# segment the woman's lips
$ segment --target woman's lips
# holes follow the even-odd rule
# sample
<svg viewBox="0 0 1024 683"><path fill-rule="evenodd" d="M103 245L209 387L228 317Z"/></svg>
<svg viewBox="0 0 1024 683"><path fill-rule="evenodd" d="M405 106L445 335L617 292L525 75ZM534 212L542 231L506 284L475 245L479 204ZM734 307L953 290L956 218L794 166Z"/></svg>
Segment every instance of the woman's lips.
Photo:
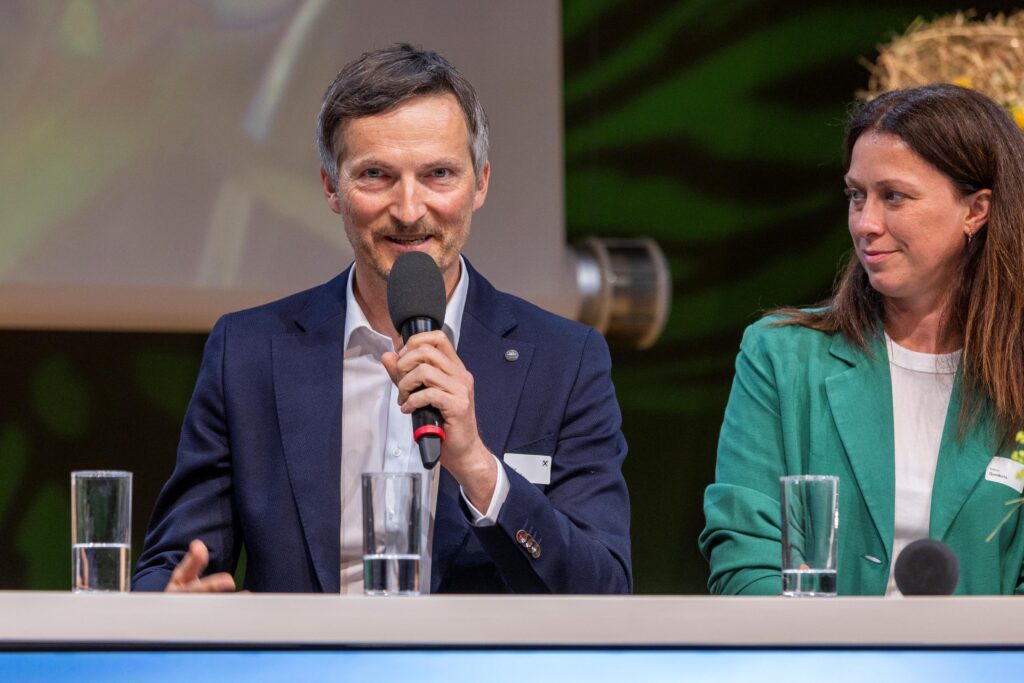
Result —
<svg viewBox="0 0 1024 683"><path fill-rule="evenodd" d="M872 265L881 263L897 251L892 250L890 251L880 250L862 250L862 259L865 264L870 264Z"/></svg>

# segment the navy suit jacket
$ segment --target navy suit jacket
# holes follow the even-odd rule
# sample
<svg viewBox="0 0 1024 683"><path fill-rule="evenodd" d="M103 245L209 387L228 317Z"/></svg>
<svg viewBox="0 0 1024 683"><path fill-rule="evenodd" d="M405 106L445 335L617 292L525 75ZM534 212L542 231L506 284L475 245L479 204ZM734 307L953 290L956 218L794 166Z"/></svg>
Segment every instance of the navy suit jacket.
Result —
<svg viewBox="0 0 1024 683"><path fill-rule="evenodd" d="M175 470L159 496L133 580L134 590L162 590L192 538L201 538L211 551L208 572L235 570L241 548L246 548L245 587L253 591L338 592L340 588L340 479L343 345L348 269L326 284L269 304L222 317L211 332L182 431ZM457 352L474 379L477 421L482 441L500 459L506 452L552 455L551 484L534 485L505 465L511 488L494 527L474 527L469 523L457 482L441 468L432 555L432 592L532 592L623 593L631 591L628 493L620 469L626 453L605 340L592 329L554 315L495 289L469 266L469 288ZM514 540L519 529L533 535L542 550L536 559ZM516 362L505 359L509 348L519 352Z"/></svg>

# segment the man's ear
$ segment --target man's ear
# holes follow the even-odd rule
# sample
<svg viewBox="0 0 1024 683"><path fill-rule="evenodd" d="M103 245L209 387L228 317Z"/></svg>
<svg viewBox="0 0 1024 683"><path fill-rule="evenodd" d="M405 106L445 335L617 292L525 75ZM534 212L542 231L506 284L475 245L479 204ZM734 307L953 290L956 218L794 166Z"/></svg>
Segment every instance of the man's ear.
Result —
<svg viewBox="0 0 1024 683"><path fill-rule="evenodd" d="M484 204L486 197L489 184L490 164L488 161L483 168L476 183L473 211L475 211L481 208Z"/></svg>
<svg viewBox="0 0 1024 683"><path fill-rule="evenodd" d="M321 166L320 171L320 175L325 197L329 206L334 213L341 214L341 201L338 195L336 184L330 177L325 169Z"/></svg>

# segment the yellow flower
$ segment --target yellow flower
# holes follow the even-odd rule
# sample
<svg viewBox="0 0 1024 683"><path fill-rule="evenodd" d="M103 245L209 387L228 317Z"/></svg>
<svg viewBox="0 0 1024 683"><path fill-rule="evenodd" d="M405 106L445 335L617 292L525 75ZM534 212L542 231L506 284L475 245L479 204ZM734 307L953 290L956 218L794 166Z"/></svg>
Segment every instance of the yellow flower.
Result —
<svg viewBox="0 0 1024 683"><path fill-rule="evenodd" d="M1016 123L1018 127L1024 130L1024 106L1018 105L1013 105L1011 108L1011 112ZM1018 439L1019 439L1022 433L1018 433Z"/></svg>
<svg viewBox="0 0 1024 683"><path fill-rule="evenodd" d="M969 89L973 89L973 84L971 79L965 76L961 76L953 80L952 84Z"/></svg>
<svg viewBox="0 0 1024 683"><path fill-rule="evenodd" d="M1018 431L1016 435L1016 439L1017 443L1021 443L1024 444L1024 430L1020 431Z"/></svg>

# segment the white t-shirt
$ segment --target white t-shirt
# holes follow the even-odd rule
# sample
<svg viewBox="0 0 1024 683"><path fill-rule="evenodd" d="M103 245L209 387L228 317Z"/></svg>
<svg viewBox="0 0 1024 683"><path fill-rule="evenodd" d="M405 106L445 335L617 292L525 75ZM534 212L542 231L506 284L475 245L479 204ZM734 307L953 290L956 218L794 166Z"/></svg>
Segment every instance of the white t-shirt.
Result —
<svg viewBox="0 0 1024 683"><path fill-rule="evenodd" d="M892 560L886 596L900 595L895 583L894 574L895 561L904 547L915 540L929 537L931 497L939 450L946 419L956 371L962 353L934 354L912 351L897 345L886 333L885 338L889 359L892 389L895 456L895 500Z"/></svg>

